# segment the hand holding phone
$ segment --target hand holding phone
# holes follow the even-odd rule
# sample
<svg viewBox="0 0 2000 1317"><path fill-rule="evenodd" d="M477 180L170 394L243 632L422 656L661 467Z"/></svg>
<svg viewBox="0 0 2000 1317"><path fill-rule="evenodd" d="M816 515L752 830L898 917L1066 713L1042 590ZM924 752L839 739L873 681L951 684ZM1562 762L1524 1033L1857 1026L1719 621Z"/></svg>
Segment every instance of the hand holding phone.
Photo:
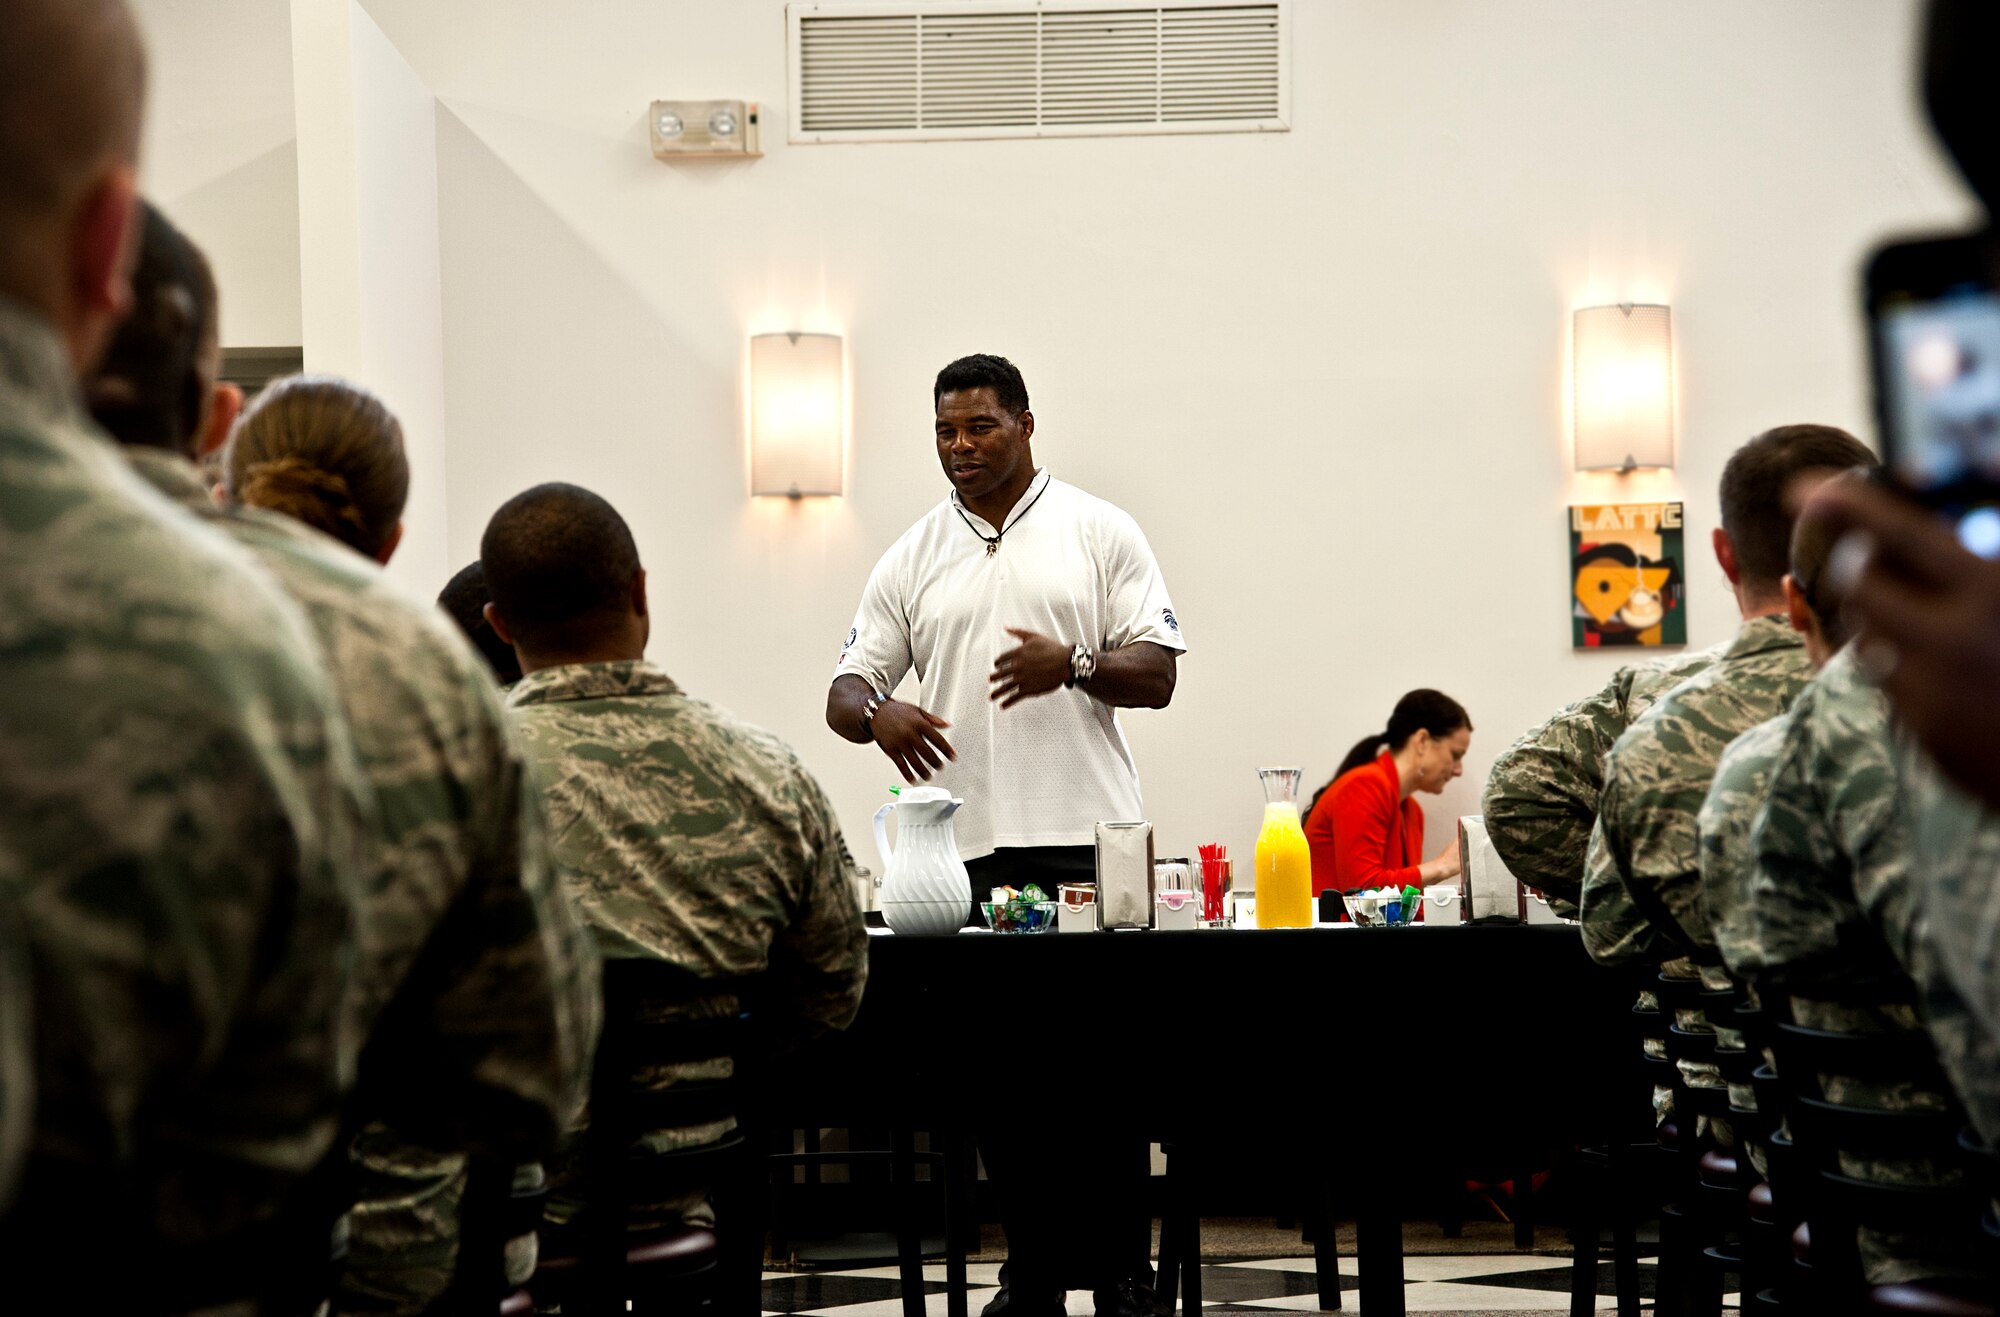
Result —
<svg viewBox="0 0 2000 1317"><path fill-rule="evenodd" d="M1991 232L1895 243L1879 248L1867 264L1866 287L1877 414L1886 469L1896 486L1955 522L1962 543L1985 558L2000 557L2000 241Z"/></svg>

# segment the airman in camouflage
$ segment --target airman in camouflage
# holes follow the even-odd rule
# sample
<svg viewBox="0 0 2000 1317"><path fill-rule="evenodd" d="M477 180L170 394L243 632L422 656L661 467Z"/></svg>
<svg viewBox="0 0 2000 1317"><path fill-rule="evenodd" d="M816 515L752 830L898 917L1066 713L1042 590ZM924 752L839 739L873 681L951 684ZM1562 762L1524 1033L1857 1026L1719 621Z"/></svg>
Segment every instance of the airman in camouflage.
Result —
<svg viewBox="0 0 2000 1317"><path fill-rule="evenodd" d="M467 1144L525 1163L549 1156L583 1098L598 1015L596 954L557 881L540 810L491 679L445 618L397 590L372 564L288 517L239 506L218 510L191 462L158 450L130 449L132 464L157 488L218 524L252 551L303 607L321 642L379 805L380 858L357 924L362 986L352 1002L366 1040L361 1092L387 1090L406 1121L421 1118L438 1146L424 1147L377 1120L360 1130L354 1148L357 1193L338 1308L343 1313L419 1313L448 1286L456 1258L456 1228ZM513 1265L518 1282L533 1270L531 1251Z"/></svg>
<svg viewBox="0 0 2000 1317"><path fill-rule="evenodd" d="M496 513L481 543L495 630L518 649L525 674L506 701L543 789L562 878L607 957L660 959L707 978L738 978L770 971L762 1006L782 1045L847 1025L858 1006L867 966L866 938L854 892L852 863L831 806L819 785L782 741L684 693L666 674L640 657L650 631L643 573L627 526L606 501L572 485L543 485L514 498ZM560 1224L576 1214L574 1157L551 1166L549 1217ZM636 1206L634 1222L703 1218L706 1204L689 1201ZM650 1134L647 1147L666 1148L714 1140L728 1125ZM700 1066L653 1071L643 1082L668 1083L714 1071Z"/></svg>
<svg viewBox="0 0 2000 1317"><path fill-rule="evenodd" d="M1740 917L1721 942L1727 955L1739 942L1751 948L1731 961L1768 984L1787 989L1789 1017L1806 1026L1849 1032L1903 1031L1924 1027L1909 1001L1914 993L1895 945L1908 943L1917 900L1910 869L1911 840L1886 702L1863 676L1851 648L1837 653L1796 702L1750 832L1751 860L1735 880ZM1864 1265L1874 1283L1890 1283L1949 1272L1965 1264L1922 1235L1865 1231L1859 1239ZM1911 1083L1889 1083L1822 1074L1819 1085L1830 1101L1888 1109L1940 1109L1944 1096ZM1869 1159L1842 1154L1842 1170L1857 1177L1899 1183L1936 1183L1945 1172L1927 1161ZM1884 998L1874 1005L1812 993L1810 984L1882 985Z"/></svg>
<svg viewBox="0 0 2000 1317"><path fill-rule="evenodd" d="M1717 662L1661 699L1619 739L1607 759L1599 819L1591 840L1582 903L1585 949L1601 963L1618 964L1645 957L1664 959L1698 951L1712 961L1712 938L1687 931L1701 926L1700 879L1696 819L1724 748L1744 731L1783 713L1812 675L1801 638L1782 615L1748 619Z"/></svg>
<svg viewBox="0 0 2000 1317"><path fill-rule="evenodd" d="M1620 735L1661 696L1711 665L1726 647L1721 646L1623 666L1599 692L1562 710L1504 752L1491 768L1481 808L1488 833L1507 868L1531 887L1538 888L1560 913L1573 913L1581 897L1588 842L1597 817L1604 758Z"/></svg>
<svg viewBox="0 0 2000 1317"><path fill-rule="evenodd" d="M1731 586L1742 622L1736 635L1710 666L1662 698L1616 742L1606 759L1597 820L1586 858L1581 912L1586 950L1602 964L1664 960L1663 973L1688 974L1693 966L1677 962L1693 953L1718 972L1721 966L1700 923L1702 916L1696 820L1725 747L1743 732L1783 712L1812 674L1804 642L1784 611L1796 509L1808 489L1845 470L1875 462L1870 451L1850 434L1830 426L1802 424L1774 427L1745 442L1726 463L1718 489L1722 524L1714 537L1717 560Z"/></svg>
<svg viewBox="0 0 2000 1317"><path fill-rule="evenodd" d="M38 1109L33 1157L12 1218L0 1227L0 1262L13 1274L56 1274L107 1238L121 1241L122 1267L93 1272L94 1285L147 1284L151 1303L185 1248L217 1246L265 1225L333 1141L355 1051L344 1024L367 792L303 620L237 547L160 499L125 466L76 408L73 366L56 332L36 314L0 295L0 888L17 904L32 952ZM204 1273L224 1291L237 1276ZM107 1311L120 1301L94 1288Z"/></svg>
<svg viewBox="0 0 2000 1317"><path fill-rule="evenodd" d="M1747 935L1750 920L1736 879L1751 866L1750 830L1792 714L1787 713L1750 729L1728 745L1718 763L1715 777L1697 817L1701 897L1705 917L1696 924L1707 932L1727 971L1723 981L1752 984L1755 944ZM1750 1086L1732 1083L1728 1085L1732 1105L1749 1111L1757 1108L1756 1092ZM1740 1031L1716 1024L1717 1049L1743 1049L1749 1044ZM1753 1145L1746 1150L1760 1174L1766 1170L1765 1149Z"/></svg>
<svg viewBox="0 0 2000 1317"><path fill-rule="evenodd" d="M644 662L560 666L530 672L508 697L525 745L544 782L559 867L605 955L665 959L706 977L737 978L777 967L789 986L767 1000L774 1016L803 1037L846 1026L857 1007L866 972L866 940L854 894L853 873L835 816L821 789L782 741L683 693L666 674ZM727 1126L669 1133L661 1147L711 1141ZM573 1180L566 1167L551 1172L553 1217L564 1219L563 1191Z"/></svg>
<svg viewBox="0 0 2000 1317"><path fill-rule="evenodd" d="M390 585L376 563L289 516L213 500L193 460L203 416L185 400L207 395L212 431L234 419L233 399L214 394L216 291L200 251L148 206L134 272L134 306L85 393L142 478L246 547L306 611L376 796L376 867L359 912L355 1035L366 1038L359 1105L379 1112L386 1103L441 1147L419 1146L376 1120L361 1130L352 1151L360 1198L352 1214L339 1311L421 1313L452 1277L465 1147L523 1162L549 1154L582 1099L597 1005L594 952L555 880L539 810L491 679L447 618ZM296 379L275 384L238 428L248 447L279 428L292 440L293 470L306 470L320 452L375 453L392 466L403 462L392 416L357 390L336 381Z"/></svg>

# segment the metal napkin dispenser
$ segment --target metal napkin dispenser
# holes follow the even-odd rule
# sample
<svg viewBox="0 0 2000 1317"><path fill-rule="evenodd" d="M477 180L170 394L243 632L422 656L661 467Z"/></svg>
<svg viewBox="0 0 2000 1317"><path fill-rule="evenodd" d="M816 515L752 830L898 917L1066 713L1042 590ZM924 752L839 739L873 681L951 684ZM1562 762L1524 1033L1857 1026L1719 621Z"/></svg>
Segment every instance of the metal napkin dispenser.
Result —
<svg viewBox="0 0 2000 1317"><path fill-rule="evenodd" d="M1461 861L1461 884L1464 919L1469 922L1494 917L1523 921L1527 918L1525 888L1506 866L1491 841L1480 815L1460 817L1458 838Z"/></svg>
<svg viewBox="0 0 2000 1317"><path fill-rule="evenodd" d="M1155 888L1152 824L1144 821L1128 822L1098 822L1095 831L1095 853L1099 926L1106 930L1152 928L1154 920Z"/></svg>

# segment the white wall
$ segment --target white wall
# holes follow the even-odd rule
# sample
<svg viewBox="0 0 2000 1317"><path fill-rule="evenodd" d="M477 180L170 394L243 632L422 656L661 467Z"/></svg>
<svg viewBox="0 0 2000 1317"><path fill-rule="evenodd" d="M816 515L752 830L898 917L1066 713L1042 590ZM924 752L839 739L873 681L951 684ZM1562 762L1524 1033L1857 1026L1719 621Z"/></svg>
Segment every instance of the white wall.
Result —
<svg viewBox="0 0 2000 1317"><path fill-rule="evenodd" d="M281 0L132 0L150 47L153 66L141 184L162 209L218 260L222 341L225 346L289 346L301 343L299 209L289 7Z"/></svg>
<svg viewBox="0 0 2000 1317"><path fill-rule="evenodd" d="M400 548L389 565L389 575L426 596L451 574L446 493L444 344L434 95L367 12L352 0L291 0L298 103L304 354L307 370L340 374L365 382L401 420L411 479Z"/></svg>
<svg viewBox="0 0 2000 1317"><path fill-rule="evenodd" d="M867 569L890 540L945 491L928 439L928 380L941 363L968 350L1001 351L1022 364L1035 399L1039 456L1060 474L1130 509L1152 537L1192 645L1173 709L1128 719L1163 847L1223 839L1247 853L1259 811L1254 766L1296 761L1315 784L1408 686L1437 685L1464 700L1478 724L1466 780L1433 805L1435 822L1470 805L1491 758L1520 730L1607 677L1616 660L1568 650L1565 503L1684 493L1695 546L1715 524L1714 482L1732 446L1767 424L1810 419L1864 426L1863 354L1853 291L1863 248L1887 230L1958 222L1970 208L1923 136L1908 85L1916 4L1704 0L1664 7L1565 0L1297 0L1292 132L1283 135L807 147L786 145L784 19L780 0L366 0L366 7L435 93L452 561L469 561L491 509L528 483L562 476L607 493L632 521L656 586L656 657L687 685L788 738L827 782L853 832L893 778L876 752L839 743L820 724L824 685ZM1659 298L1675 307L1682 411L1679 472L1625 481L1569 473L1561 390L1567 311L1590 301ZM854 381L851 496L794 508L745 498L740 366L745 335L785 326L847 333ZM654 96L761 99L768 157L751 163L653 162L643 121ZM1695 558L1691 640L1705 645L1733 628L1720 573Z"/></svg>

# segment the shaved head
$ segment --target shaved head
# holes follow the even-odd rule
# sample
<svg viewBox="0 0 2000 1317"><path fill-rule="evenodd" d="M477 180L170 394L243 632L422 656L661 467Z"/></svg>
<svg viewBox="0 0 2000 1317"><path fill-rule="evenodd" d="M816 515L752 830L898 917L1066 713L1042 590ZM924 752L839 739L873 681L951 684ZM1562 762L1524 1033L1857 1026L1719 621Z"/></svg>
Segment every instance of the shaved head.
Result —
<svg viewBox="0 0 2000 1317"><path fill-rule="evenodd" d="M576 649L595 642L600 633L620 626L630 606L633 582L642 565L627 523L608 502L591 491L564 482L538 485L507 501L493 516L482 538L481 560L493 604L516 641L536 649Z"/></svg>
<svg viewBox="0 0 2000 1317"><path fill-rule="evenodd" d="M139 33L123 0L5 0L0 5L0 290L48 314L76 349L101 336L107 314L119 308L144 100L145 60Z"/></svg>

